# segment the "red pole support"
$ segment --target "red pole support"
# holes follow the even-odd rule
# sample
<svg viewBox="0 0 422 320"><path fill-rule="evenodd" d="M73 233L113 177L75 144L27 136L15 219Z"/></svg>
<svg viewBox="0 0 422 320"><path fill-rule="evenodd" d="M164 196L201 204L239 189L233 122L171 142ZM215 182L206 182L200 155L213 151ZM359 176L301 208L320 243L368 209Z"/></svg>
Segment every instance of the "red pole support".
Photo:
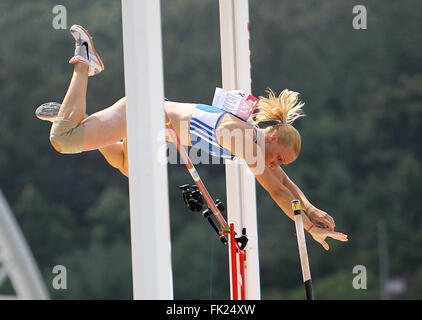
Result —
<svg viewBox="0 0 422 320"><path fill-rule="evenodd" d="M238 300L238 286L237 273L238 275L237 268L237 244L235 239L234 224L230 224L230 238L231 258L232 282L232 299L234 300Z"/></svg>
<svg viewBox="0 0 422 320"><path fill-rule="evenodd" d="M230 232L223 232L219 234L230 234L230 245L231 263L232 285L232 300L239 300L239 289L240 291L240 300L245 300L245 272L246 250L240 249L235 237L234 225L233 222L230 226ZM240 277L240 281L238 281L238 277Z"/></svg>

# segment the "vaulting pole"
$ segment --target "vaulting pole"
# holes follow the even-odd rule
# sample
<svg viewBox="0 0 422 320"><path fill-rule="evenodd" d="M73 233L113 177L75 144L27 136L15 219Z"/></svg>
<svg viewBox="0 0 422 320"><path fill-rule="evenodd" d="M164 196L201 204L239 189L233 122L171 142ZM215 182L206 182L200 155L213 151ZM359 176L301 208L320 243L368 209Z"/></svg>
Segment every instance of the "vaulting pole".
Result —
<svg viewBox="0 0 422 320"><path fill-rule="evenodd" d="M132 257L133 299L173 299L173 286L172 282L168 187L167 164L159 159L166 159L165 150L161 146L166 137L163 129L164 115L164 96L160 4L160 0L122 0L122 12L125 84L127 100L126 110L129 165L129 187Z"/></svg>
<svg viewBox="0 0 422 320"><path fill-rule="evenodd" d="M226 229L228 227L226 222L223 216L222 216L213 199L206 188L196 169L190 159L187 152L184 148L170 119L165 112L165 117L166 127L171 137L189 172L205 200L208 206L219 223L222 229Z"/></svg>
<svg viewBox="0 0 422 320"><path fill-rule="evenodd" d="M238 163L234 161L226 160L226 186L228 213L228 223L234 223L236 233L240 235L243 227L245 228L249 240L246 248L245 277L245 299L257 300L261 298L260 291L259 261L258 248L255 182L255 177L244 162ZM240 90L251 93L251 72L249 38L249 17L248 0L219 0L222 67L222 85L225 90ZM233 288L231 288L231 295L233 298Z"/></svg>
<svg viewBox="0 0 422 320"><path fill-rule="evenodd" d="M314 300L311 276L308 256L306 244L306 240L304 230L302 216L302 211L300 205L300 200L292 200L292 208L294 212L294 217L296 233L298 245L300 261L301 265L303 281L305 288L306 296L307 300Z"/></svg>

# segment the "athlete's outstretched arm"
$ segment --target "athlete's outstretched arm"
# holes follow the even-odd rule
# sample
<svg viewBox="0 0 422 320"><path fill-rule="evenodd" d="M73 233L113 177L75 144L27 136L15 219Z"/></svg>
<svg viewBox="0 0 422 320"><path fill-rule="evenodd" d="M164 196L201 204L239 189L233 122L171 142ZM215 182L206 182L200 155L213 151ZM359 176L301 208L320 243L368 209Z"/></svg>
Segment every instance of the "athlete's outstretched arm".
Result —
<svg viewBox="0 0 422 320"><path fill-rule="evenodd" d="M327 227L331 230L334 230L335 226L334 219L327 213L317 208L313 205L311 203L300 189L287 175L281 167L278 167L271 171L281 183L293 194L295 198L301 201L303 207L306 211L312 222L321 224Z"/></svg>
<svg viewBox="0 0 422 320"><path fill-rule="evenodd" d="M288 217L294 220L294 213L291 204L293 200L297 200L296 196L284 185L281 182L272 172L271 168L265 167L263 174L254 174L257 180L284 212ZM312 226L312 222L305 216L303 216L305 230ZM252 172L254 171L252 168Z"/></svg>
<svg viewBox="0 0 422 320"><path fill-rule="evenodd" d="M262 174L255 174L255 176L258 181L271 196L273 199L284 212L289 217L294 221L294 213L291 206L292 200L297 200L297 196L293 193L280 181L280 177L273 173L267 166ZM347 235L327 229L318 227L316 226L312 228L313 224L306 215L302 215L304 228L312 235L313 239L321 244L325 250L329 250L329 246L325 240L327 236L340 241L347 241ZM253 173L253 167L250 167Z"/></svg>

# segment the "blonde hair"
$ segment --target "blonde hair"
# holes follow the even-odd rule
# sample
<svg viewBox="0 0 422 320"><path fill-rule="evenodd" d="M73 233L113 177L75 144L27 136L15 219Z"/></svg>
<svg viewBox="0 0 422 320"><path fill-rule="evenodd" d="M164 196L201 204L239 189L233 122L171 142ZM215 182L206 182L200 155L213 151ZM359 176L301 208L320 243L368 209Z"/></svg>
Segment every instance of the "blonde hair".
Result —
<svg viewBox="0 0 422 320"><path fill-rule="evenodd" d="M270 134L277 130L279 136L278 143L287 147L291 146L296 154L299 155L301 147L301 140L299 132L292 126L293 122L299 118L305 116L303 109L304 103L299 100L299 93L285 89L277 97L271 89L267 89L268 97L264 97L260 96L255 117L252 122L257 125L261 122L276 120L280 122L272 125L265 128L266 133Z"/></svg>

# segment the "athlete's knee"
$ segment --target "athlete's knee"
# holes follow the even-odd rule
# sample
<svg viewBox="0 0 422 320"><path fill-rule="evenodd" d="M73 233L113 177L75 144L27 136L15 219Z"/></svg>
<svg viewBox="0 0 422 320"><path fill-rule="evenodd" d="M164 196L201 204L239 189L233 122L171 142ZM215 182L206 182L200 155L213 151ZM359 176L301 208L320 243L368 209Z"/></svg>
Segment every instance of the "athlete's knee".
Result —
<svg viewBox="0 0 422 320"><path fill-rule="evenodd" d="M50 140L52 145L55 149L57 151L64 154L75 153L79 153L83 151L84 135L84 125L67 120L57 120L53 122L53 124L50 133Z"/></svg>

